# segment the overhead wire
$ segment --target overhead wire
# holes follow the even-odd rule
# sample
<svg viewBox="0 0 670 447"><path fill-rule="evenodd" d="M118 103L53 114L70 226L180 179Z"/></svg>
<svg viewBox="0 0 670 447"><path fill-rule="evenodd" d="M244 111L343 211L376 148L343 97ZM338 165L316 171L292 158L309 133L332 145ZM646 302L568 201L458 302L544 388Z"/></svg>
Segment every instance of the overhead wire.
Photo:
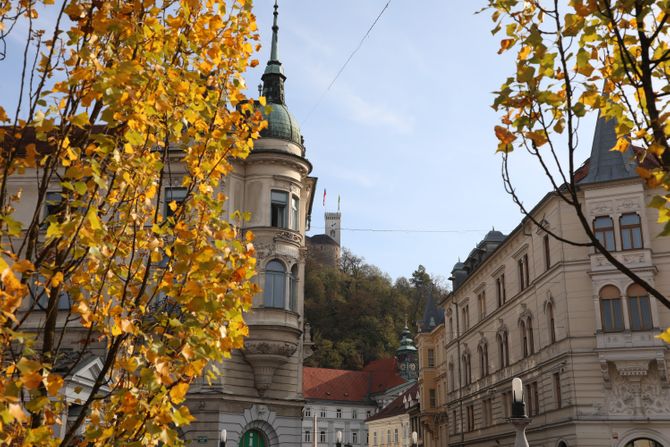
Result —
<svg viewBox="0 0 670 447"><path fill-rule="evenodd" d="M308 122L314 112L340 76L354 56L360 49L383 14L388 8L392 0L388 0L369 28L360 40L357 46L350 54L344 63L334 77L326 89L322 93L317 101L308 113L304 121L304 124Z"/></svg>
<svg viewBox="0 0 670 447"><path fill-rule="evenodd" d="M406 229L398 228L396 229L390 228L340 228L339 231L364 232L379 232L402 233L458 233L485 232L488 230L478 229ZM311 227L312 230L325 230L325 227Z"/></svg>

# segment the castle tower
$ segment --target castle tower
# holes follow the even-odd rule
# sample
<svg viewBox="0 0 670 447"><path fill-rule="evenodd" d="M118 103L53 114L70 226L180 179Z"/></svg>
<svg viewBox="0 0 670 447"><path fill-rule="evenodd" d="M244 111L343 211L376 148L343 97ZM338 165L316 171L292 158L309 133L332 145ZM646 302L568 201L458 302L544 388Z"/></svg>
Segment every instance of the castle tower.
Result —
<svg viewBox="0 0 670 447"><path fill-rule="evenodd" d="M267 107L257 104L268 123L247 159L236 164L226 183L224 192L229 198L229 211L239 210L251 213L251 219L244 223L244 230L254 232L258 274L256 280L263 291L253 298L253 310L244 316L250 331L243 350L236 351L218 367L220 371L219 378L214 385L203 384L200 391L192 399L197 422L191 425L194 434L188 438L203 444L218 446L218 434L226 428L229 445L280 446L300 446L303 401L302 390L302 362L306 354L304 332L304 297L305 233L308 228L316 181L310 174L312 166L305 156L305 148L298 124L286 106L284 87L286 77L278 55L278 6L275 1L270 57L262 78L262 91L267 101Z"/></svg>
<svg viewBox="0 0 670 447"><path fill-rule="evenodd" d="M338 246L341 246L341 213L339 210L336 212L325 212L325 234L329 236L336 241Z"/></svg>

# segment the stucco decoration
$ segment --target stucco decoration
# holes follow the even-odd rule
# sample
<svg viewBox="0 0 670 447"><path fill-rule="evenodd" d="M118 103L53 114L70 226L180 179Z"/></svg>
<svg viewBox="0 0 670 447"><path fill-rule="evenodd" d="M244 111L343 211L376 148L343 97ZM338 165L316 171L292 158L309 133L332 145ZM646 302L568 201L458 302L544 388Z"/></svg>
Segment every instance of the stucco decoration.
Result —
<svg viewBox="0 0 670 447"><path fill-rule="evenodd" d="M670 390L664 387L662 379L655 362L644 361L626 361L624 362L616 362L616 366L611 364L610 376L611 380L611 390L606 393L605 408L609 415L653 417L661 416L665 418L670 417Z"/></svg>
<svg viewBox="0 0 670 447"><path fill-rule="evenodd" d="M281 341L257 340L248 340L245 343L245 349L241 351L245 359L253 369L255 387L260 396L263 396L272 383L276 369L285 364L288 360L297 350L297 343L292 343Z"/></svg>

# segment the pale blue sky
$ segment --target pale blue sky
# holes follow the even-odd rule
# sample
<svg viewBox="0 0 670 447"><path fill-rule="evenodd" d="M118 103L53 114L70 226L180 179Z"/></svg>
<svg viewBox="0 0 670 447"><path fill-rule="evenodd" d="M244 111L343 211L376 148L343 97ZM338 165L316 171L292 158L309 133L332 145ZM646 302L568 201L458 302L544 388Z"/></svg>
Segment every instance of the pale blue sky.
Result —
<svg viewBox="0 0 670 447"><path fill-rule="evenodd" d="M421 263L431 274L448 278L453 264L468 253L492 226L506 233L516 227L522 216L504 191L500 175L500 157L495 154L496 140L492 130L498 119L491 107L493 92L514 69L511 59L497 55L499 37L490 35L491 24L488 14L474 15L486 0L393 0L358 53L310 117L308 113L388 0L280 0L279 54L287 76L286 93L287 105L301 125L310 161L319 180L314 204L311 234L323 232L322 189L328 189L327 210L334 211L341 195L343 228L366 229L453 230L449 233L360 232L343 231L342 245L394 277L408 276ZM546 182L521 153L513 159L519 190L529 206L535 203L548 189ZM256 0L255 7L264 46L258 57L261 64L246 75L249 89L254 95L268 57L273 0ZM0 64L0 105L14 104L17 91L15 73L21 50L18 39L8 39L8 59ZM580 159L587 157L594 122L592 118L581 125L584 144Z"/></svg>

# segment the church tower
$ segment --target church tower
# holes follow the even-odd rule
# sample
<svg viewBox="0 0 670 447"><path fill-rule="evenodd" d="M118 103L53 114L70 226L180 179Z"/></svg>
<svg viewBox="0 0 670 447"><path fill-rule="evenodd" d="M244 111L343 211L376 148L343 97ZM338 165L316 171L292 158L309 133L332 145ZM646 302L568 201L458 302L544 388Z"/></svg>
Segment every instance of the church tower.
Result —
<svg viewBox="0 0 670 447"><path fill-rule="evenodd" d="M257 257L257 283L263 290L254 297L251 311L244 316L250 331L243 349L236 351L219 365L218 380L211 385L203 383L190 400L193 414L198 420L189 427L192 433L189 438L195 443L218 446L219 432L226 429L229 446L296 447L301 446L301 422L303 405L302 386L302 363L308 352L309 338L305 339L304 302L305 233L308 229L316 182L316 178L310 176L312 166L305 156L305 148L298 123L287 108L284 87L287 78L278 54L278 6L275 1L270 57L262 78L262 92L267 101L267 106L258 105L268 123L247 159L235 162L234 171L227 179L224 192L229 198L229 211L239 210L251 213L251 219L243 224L244 231L253 231Z"/></svg>
<svg viewBox="0 0 670 447"><path fill-rule="evenodd" d="M396 351L396 359L400 376L408 381L417 380L419 371L418 355L418 351L412 339L411 333L406 325L401 334L401 339L399 348Z"/></svg>

